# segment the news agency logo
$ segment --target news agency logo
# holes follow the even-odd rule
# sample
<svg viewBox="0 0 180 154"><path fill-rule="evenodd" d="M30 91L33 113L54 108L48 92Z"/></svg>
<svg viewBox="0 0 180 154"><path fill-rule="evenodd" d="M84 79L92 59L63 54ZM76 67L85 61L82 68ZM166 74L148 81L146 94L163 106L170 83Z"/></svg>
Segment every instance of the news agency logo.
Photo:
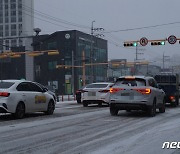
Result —
<svg viewBox="0 0 180 154"><path fill-rule="evenodd" d="M162 146L162 149L180 149L180 142L164 142Z"/></svg>

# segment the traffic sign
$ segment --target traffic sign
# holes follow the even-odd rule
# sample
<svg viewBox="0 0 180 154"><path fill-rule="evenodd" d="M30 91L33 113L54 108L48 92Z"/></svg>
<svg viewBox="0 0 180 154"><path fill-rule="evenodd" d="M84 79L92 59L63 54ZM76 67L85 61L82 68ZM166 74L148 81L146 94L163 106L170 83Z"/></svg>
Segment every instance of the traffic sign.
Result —
<svg viewBox="0 0 180 154"><path fill-rule="evenodd" d="M177 40L176 36L172 35L170 36L169 36L167 40L168 40L169 44L175 44Z"/></svg>
<svg viewBox="0 0 180 154"><path fill-rule="evenodd" d="M146 37L142 37L140 40L140 44L143 46L146 46L148 43L148 39Z"/></svg>

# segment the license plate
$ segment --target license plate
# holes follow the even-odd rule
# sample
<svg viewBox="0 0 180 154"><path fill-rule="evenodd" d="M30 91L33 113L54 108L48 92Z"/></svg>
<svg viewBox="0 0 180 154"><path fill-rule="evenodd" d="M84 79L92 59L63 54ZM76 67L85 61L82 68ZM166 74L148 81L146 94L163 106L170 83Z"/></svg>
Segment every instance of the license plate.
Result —
<svg viewBox="0 0 180 154"><path fill-rule="evenodd" d="M121 93L121 96L130 96L130 93Z"/></svg>
<svg viewBox="0 0 180 154"><path fill-rule="evenodd" d="M88 96L96 96L96 92L88 92Z"/></svg>

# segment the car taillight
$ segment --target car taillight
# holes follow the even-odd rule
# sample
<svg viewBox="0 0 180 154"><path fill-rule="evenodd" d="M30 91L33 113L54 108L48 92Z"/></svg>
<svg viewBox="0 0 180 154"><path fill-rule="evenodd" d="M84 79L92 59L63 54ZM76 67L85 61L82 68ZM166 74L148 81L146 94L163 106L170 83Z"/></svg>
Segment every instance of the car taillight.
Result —
<svg viewBox="0 0 180 154"><path fill-rule="evenodd" d="M170 100L174 100L175 98L175 96L169 96Z"/></svg>
<svg viewBox="0 0 180 154"><path fill-rule="evenodd" d="M111 90L101 90L97 92L103 93L107 93Z"/></svg>
<svg viewBox="0 0 180 154"><path fill-rule="evenodd" d="M147 88L142 88L144 89L134 89L137 91L143 94L150 94L151 93L151 89Z"/></svg>
<svg viewBox="0 0 180 154"><path fill-rule="evenodd" d="M110 93L115 93L125 89L121 88L110 88Z"/></svg>
<svg viewBox="0 0 180 154"><path fill-rule="evenodd" d="M5 92L0 92L0 96L3 97L8 97L10 94L11 93Z"/></svg>

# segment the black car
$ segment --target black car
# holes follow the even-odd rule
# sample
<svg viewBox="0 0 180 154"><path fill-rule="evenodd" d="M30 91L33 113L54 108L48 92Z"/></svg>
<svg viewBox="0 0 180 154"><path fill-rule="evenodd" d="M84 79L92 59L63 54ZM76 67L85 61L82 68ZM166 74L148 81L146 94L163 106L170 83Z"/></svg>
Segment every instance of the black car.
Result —
<svg viewBox="0 0 180 154"><path fill-rule="evenodd" d="M86 86L82 86L81 88L76 91L75 96L76 94L76 99L77 103L81 103L81 94L82 94L84 90L83 90L87 85Z"/></svg>

